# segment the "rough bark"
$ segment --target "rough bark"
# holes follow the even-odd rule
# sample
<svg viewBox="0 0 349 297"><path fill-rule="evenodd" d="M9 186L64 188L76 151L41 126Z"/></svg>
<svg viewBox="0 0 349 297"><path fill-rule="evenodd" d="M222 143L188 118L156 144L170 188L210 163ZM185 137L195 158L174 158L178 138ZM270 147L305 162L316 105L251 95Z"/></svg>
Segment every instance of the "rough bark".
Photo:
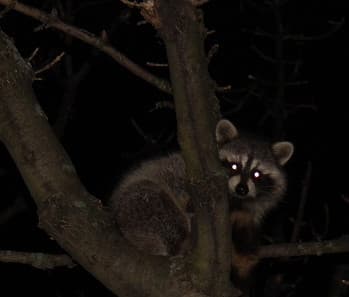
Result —
<svg viewBox="0 0 349 297"><path fill-rule="evenodd" d="M206 35L206 31L203 25L201 11L195 8L190 1L184 0L154 1L153 11L147 14L147 18L160 33L165 42L176 110L179 143L186 164L188 178L191 186L191 190L195 212L195 246L192 259L193 279L201 290L212 296L228 296L231 292L230 273L231 245L228 201L226 191L226 181L219 160L214 135L215 126L219 117L219 106L214 91L214 85L208 74L207 58L204 49L204 42Z"/></svg>
<svg viewBox="0 0 349 297"><path fill-rule="evenodd" d="M65 249L69 255L110 289L119 296L163 296L165 291L167 296L182 296L191 292L186 284L178 281L179 275L173 275L172 267L179 261L170 263L170 259L163 257L153 257L143 255L125 241L120 235L108 211L104 209L99 200L88 193L81 183L68 156L58 141L49 125L47 120L36 99L31 86L33 75L31 68L22 58L7 36L0 31L0 138L7 148L13 158L37 205L39 218L41 227Z"/></svg>
<svg viewBox="0 0 349 297"><path fill-rule="evenodd" d="M0 136L14 159L38 207L41 227L51 236L80 264L93 274L109 288L120 296L163 296L165 291L167 296L191 295L232 296L232 286L230 280L231 246L229 213L225 176L220 164L214 139L214 131L219 115L219 106L214 93L214 84L209 77L206 55L204 49L205 30L200 12L187 0L158 0L147 2L147 10L143 10L143 14L156 28L162 36L166 46L175 102L178 126L178 137L186 164L190 190L194 199L195 217L194 224L195 248L188 257L172 259L157 257L145 257L127 244L116 230L108 212L85 189L79 180L68 156L53 134L31 88L32 73L5 36L0 34Z"/></svg>
<svg viewBox="0 0 349 297"><path fill-rule="evenodd" d="M349 251L349 236L344 236L341 238L327 241L315 242L291 243L274 244L269 246L267 245L260 248L258 255L261 258L291 257L300 256L305 256L314 255L319 256L325 254L341 253L345 253Z"/></svg>

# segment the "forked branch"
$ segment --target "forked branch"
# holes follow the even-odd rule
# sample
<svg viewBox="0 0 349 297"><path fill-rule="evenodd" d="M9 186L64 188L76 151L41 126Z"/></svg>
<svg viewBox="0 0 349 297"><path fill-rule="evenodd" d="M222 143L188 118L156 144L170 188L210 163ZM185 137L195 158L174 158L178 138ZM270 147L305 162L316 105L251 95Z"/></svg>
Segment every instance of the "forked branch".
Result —
<svg viewBox="0 0 349 297"><path fill-rule="evenodd" d="M116 49L103 38L99 38L91 33L71 25L65 23L56 16L51 15L33 7L21 3L17 1L7 0L0 0L0 4L33 18L45 24L49 27L51 27L61 31L68 35L78 39L97 48L111 57L119 64L127 69L132 73L163 91L170 94L172 91L169 82L153 75L132 61L122 53Z"/></svg>
<svg viewBox="0 0 349 297"><path fill-rule="evenodd" d="M66 250L69 255L117 295L125 297L130 296L163 296L164 290L169 291L168 296L185 296L185 292L171 276L170 261L166 257L145 256L127 243L118 231L111 215L101 204L98 199L89 194L81 183L69 158L50 127L46 117L40 107L33 92L32 85L34 74L29 64L24 61L8 37L0 30L0 139L5 145L15 162L38 208L39 226L58 242L61 247Z"/></svg>

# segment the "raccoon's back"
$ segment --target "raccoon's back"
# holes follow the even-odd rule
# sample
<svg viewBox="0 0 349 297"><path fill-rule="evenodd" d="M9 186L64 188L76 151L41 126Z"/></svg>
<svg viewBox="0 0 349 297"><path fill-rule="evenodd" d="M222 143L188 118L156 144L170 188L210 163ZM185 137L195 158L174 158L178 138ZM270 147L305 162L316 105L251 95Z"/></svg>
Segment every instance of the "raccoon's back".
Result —
<svg viewBox="0 0 349 297"><path fill-rule="evenodd" d="M189 224L188 217L186 213L186 206L189 200L189 197L185 189L185 167L184 162L180 154L172 154L167 157L145 161L140 166L129 173L124 178L116 188L109 201L110 206L116 217L117 222L125 237L134 245L140 249L151 254L165 255L172 254L177 254L181 248L189 231Z"/></svg>

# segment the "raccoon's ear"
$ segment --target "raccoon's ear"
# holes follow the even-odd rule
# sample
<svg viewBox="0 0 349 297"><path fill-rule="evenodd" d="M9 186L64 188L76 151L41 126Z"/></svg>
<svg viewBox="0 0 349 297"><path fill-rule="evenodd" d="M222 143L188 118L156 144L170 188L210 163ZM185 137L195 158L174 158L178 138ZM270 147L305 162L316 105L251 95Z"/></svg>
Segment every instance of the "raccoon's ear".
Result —
<svg viewBox="0 0 349 297"><path fill-rule="evenodd" d="M294 147L292 143L288 142L284 141L286 142L277 142L272 145L272 149L273 153L280 165L283 165L287 163L287 162L291 157L294 151Z"/></svg>
<svg viewBox="0 0 349 297"><path fill-rule="evenodd" d="M235 138L238 137L238 132L235 126L229 121L225 119L221 119L217 124L216 129L216 140L218 144L223 144L229 142Z"/></svg>

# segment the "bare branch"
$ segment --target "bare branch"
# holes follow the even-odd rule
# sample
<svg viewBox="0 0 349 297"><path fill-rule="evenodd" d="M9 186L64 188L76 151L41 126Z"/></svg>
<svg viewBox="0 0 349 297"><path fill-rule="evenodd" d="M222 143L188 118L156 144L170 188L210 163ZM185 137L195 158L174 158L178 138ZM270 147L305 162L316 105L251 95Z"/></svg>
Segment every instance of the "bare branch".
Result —
<svg viewBox="0 0 349 297"><path fill-rule="evenodd" d="M44 270L51 269L58 267L66 267L71 268L76 265L68 255L59 255L40 253L21 252L13 251L0 251L0 262L11 263L16 263L30 265L38 269Z"/></svg>
<svg viewBox="0 0 349 297"><path fill-rule="evenodd" d="M156 140L150 136L146 134L136 121L135 119L131 118L131 122L134 127L138 133L145 141L153 144L156 143Z"/></svg>
<svg viewBox="0 0 349 297"><path fill-rule="evenodd" d="M174 110L175 108L174 104L173 102L168 100L163 100L165 101L159 101L155 103L153 108L149 111L152 112L153 112L153 111L166 108Z"/></svg>
<svg viewBox="0 0 349 297"><path fill-rule="evenodd" d="M184 295L184 289L178 285L177 280L170 277L170 268L171 260L165 257L145 256L128 243L121 235L110 212L105 208L97 198L88 193L81 183L68 155L54 134L36 99L31 86L33 76L33 72L29 65L20 55L8 37L0 30L0 138L12 156L38 208L39 222L40 227L59 243L62 248L77 262L96 277L108 288L119 296L163 296L163 290L170 291L169 296L175 297Z"/></svg>
<svg viewBox="0 0 349 297"><path fill-rule="evenodd" d="M338 31L342 28L345 22L344 16L341 20L337 21L328 21L328 22L331 26L331 28L326 32L316 35L310 36L306 36L302 34L294 35L286 35L282 38L285 40L305 41L323 40L324 39L328 38Z"/></svg>
<svg viewBox="0 0 349 297"><path fill-rule="evenodd" d="M232 90L232 86L231 85L221 86L216 85L215 90L217 91L215 92L222 93L227 93L231 91Z"/></svg>
<svg viewBox="0 0 349 297"><path fill-rule="evenodd" d="M217 53L219 49L219 45L218 44L214 44L210 49L207 55L208 62L209 64L213 56Z"/></svg>
<svg viewBox="0 0 349 297"><path fill-rule="evenodd" d="M275 39L276 35L265 31L262 29L257 27L257 28L253 30L249 29L246 28L242 29L242 32L248 33L258 37L262 37L271 39Z"/></svg>
<svg viewBox="0 0 349 297"><path fill-rule="evenodd" d="M299 104L297 105L287 104L288 113L295 113L300 109L308 109L313 111L316 112L318 111L318 107L314 104Z"/></svg>
<svg viewBox="0 0 349 297"><path fill-rule="evenodd" d="M164 67L168 68L168 64L166 63L159 63L151 62L147 62L146 65L152 67L153 67L166 68Z"/></svg>
<svg viewBox="0 0 349 297"><path fill-rule="evenodd" d="M267 55L263 51L258 48L254 45L252 46L251 47L252 51L254 51L261 59L274 64L281 62L279 61L272 57ZM284 60L280 63L286 64L299 64L299 62L298 60L292 61L288 60Z"/></svg>
<svg viewBox="0 0 349 297"><path fill-rule="evenodd" d="M39 51L39 48L35 48L35 49L28 59L26 60L29 62L31 62L34 57L36 56Z"/></svg>
<svg viewBox="0 0 349 297"><path fill-rule="evenodd" d="M46 30L50 28L50 27L49 23L44 23L38 26L33 29L33 32L38 32ZM58 17L58 13L57 9L53 8L52 7L50 14L50 16L54 19Z"/></svg>
<svg viewBox="0 0 349 297"><path fill-rule="evenodd" d="M320 256L324 254L345 253L349 253L349 239L348 235L343 237L335 240L324 241L320 242L294 243L274 244L260 247L259 253L258 254L260 258L274 258L283 257L306 256Z"/></svg>
<svg viewBox="0 0 349 297"><path fill-rule="evenodd" d="M171 80L174 92L178 132L178 138L184 160L186 164L186 171L189 181L188 188L192 195L195 214L194 231L196 240L191 263L191 271L194 275L195 285L202 291L214 290L216 296L231 295L231 284L228 276L231 270L230 263L232 242L227 234L231 233L228 211L228 202L224 178L221 166L217 157L216 145L213 138L215 126L219 117L218 102L214 92L215 85L208 74L208 68L207 59L204 47L204 38L206 38L206 30L202 23L202 18L198 15L197 10L188 0L156 0L154 5L155 9L153 17L148 19L160 32L166 46Z"/></svg>
<svg viewBox="0 0 349 297"><path fill-rule="evenodd" d="M75 102L77 89L82 80L87 76L90 71L91 66L89 61L85 61L83 65L75 72L73 70L73 64L71 55L67 55L65 61L65 71L67 76L65 80L65 88L58 111L57 115L56 120L53 126L57 136L60 138L64 135L64 132L69 119L70 119L74 103Z"/></svg>
<svg viewBox="0 0 349 297"><path fill-rule="evenodd" d="M119 1L130 7L139 8L147 9L148 2L150 4L151 1L150 0L148 1L144 1L140 3L138 3L135 1L121 0Z"/></svg>
<svg viewBox="0 0 349 297"><path fill-rule="evenodd" d="M13 9L25 15L29 16L65 33L80 40L97 48L111 57L118 63L130 71L130 72L167 93L171 93L172 91L171 87L168 81L159 78L150 73L136 64L101 38L99 38L88 32L71 25L66 24L58 18L37 9L21 3L15 2ZM0 4L7 6L11 4L12 0L0 0Z"/></svg>
<svg viewBox="0 0 349 297"><path fill-rule="evenodd" d="M45 71L49 70L51 68L60 61L65 54L65 52L62 52L62 53L55 57L51 62L47 64L43 67L37 70L35 70L35 73L36 75Z"/></svg>
<svg viewBox="0 0 349 297"><path fill-rule="evenodd" d="M269 87L274 87L278 86L278 82L274 81L263 79L254 75L250 74L249 76L248 74L248 79L253 80L260 84L261 85ZM309 83L310 82L305 80L303 81L287 81L284 83L284 87L288 87L304 85Z"/></svg>

